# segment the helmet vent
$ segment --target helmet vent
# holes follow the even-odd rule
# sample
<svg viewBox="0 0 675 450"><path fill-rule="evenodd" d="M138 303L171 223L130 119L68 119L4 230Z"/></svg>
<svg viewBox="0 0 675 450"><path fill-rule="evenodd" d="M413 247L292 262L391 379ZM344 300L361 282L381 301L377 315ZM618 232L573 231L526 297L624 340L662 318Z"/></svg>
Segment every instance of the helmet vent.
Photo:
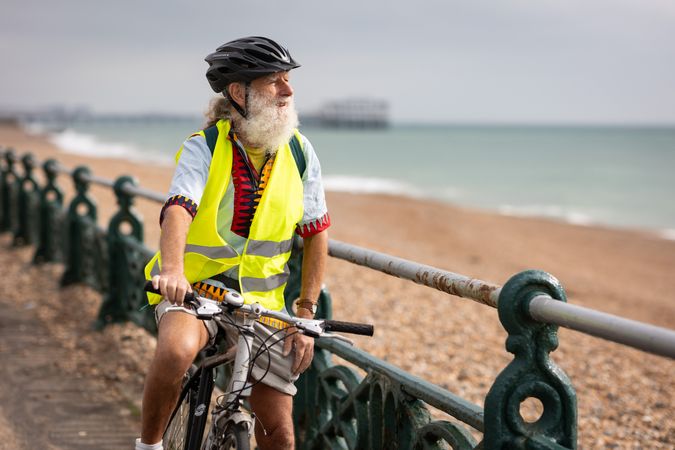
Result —
<svg viewBox="0 0 675 450"><path fill-rule="evenodd" d="M285 57L285 52L279 48L269 45L262 44L258 44L258 47L276 56L281 57Z"/></svg>
<svg viewBox="0 0 675 450"><path fill-rule="evenodd" d="M254 57L269 63L274 63L278 60L277 59L274 55L260 51L252 49L250 49L247 53Z"/></svg>
<svg viewBox="0 0 675 450"><path fill-rule="evenodd" d="M246 69L252 69L256 67L256 65L244 59L235 57L231 57L233 58L230 58L230 63L235 66Z"/></svg>

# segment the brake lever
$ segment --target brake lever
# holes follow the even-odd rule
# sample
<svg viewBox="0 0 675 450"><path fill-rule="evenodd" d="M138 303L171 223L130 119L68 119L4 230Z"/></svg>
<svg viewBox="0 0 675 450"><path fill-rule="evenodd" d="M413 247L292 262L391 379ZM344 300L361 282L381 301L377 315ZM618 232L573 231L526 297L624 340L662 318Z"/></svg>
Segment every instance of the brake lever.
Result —
<svg viewBox="0 0 675 450"><path fill-rule="evenodd" d="M187 308L183 306L177 306L173 305L175 306L170 306L165 309L166 312L173 311L180 311L195 316L197 316L197 314L193 309Z"/></svg>
<svg viewBox="0 0 675 450"><path fill-rule="evenodd" d="M327 338L339 340L348 344L352 346L354 345L354 341L342 335L325 332L323 326L315 320L311 319L299 319L294 326L300 330L304 334L311 337L318 338Z"/></svg>
<svg viewBox="0 0 675 450"><path fill-rule="evenodd" d="M303 334L316 338L320 337L324 335L322 327L315 320L309 319L298 319L294 326L303 332Z"/></svg>
<svg viewBox="0 0 675 450"><path fill-rule="evenodd" d="M166 311L179 311L184 312L196 317L201 320L206 320L211 319L215 316L221 314L223 312L217 302L207 299L201 298L199 302L197 303L199 306L195 308L187 308L184 306L171 306L166 308Z"/></svg>

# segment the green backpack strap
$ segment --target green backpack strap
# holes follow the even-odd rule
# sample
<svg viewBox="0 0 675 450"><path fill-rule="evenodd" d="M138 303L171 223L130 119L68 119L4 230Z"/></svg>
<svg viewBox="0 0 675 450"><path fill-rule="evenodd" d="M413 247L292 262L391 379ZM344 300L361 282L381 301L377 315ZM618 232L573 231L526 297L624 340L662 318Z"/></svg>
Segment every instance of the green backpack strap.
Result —
<svg viewBox="0 0 675 450"><path fill-rule="evenodd" d="M298 134L294 133L289 143L291 151L293 156L301 178L303 177L306 169L306 162L302 147L298 137ZM219 131L216 125L210 127L203 130L207 145L212 156L214 152Z"/></svg>
<svg viewBox="0 0 675 450"><path fill-rule="evenodd" d="M302 179L306 169L306 163L305 156L302 149L302 146L299 140L297 133L294 133L289 143L294 158L301 178Z"/></svg>
<svg viewBox="0 0 675 450"><path fill-rule="evenodd" d="M214 125L210 127L203 130L207 145L210 150L212 156L214 152L215 147L219 132L218 127Z"/></svg>

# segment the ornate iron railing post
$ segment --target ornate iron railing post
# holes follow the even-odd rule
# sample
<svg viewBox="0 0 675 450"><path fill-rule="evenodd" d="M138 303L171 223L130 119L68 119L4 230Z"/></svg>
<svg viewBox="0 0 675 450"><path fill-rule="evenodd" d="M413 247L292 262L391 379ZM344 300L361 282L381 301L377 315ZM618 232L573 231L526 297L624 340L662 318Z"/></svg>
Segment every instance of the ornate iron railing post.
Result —
<svg viewBox="0 0 675 450"><path fill-rule="evenodd" d="M13 244L16 246L29 245L35 242L39 227L39 218L37 208L38 203L39 187L37 182L34 177L33 171L35 166L35 161L31 153L24 155L21 159L24 171L24 176L18 180L18 199L17 204L18 222L14 234Z"/></svg>
<svg viewBox="0 0 675 450"><path fill-rule="evenodd" d="M42 166L45 173L46 181L44 188L40 192L40 224L38 246L33 259L34 263L53 262L59 260L62 256L63 245L59 242L66 237L62 231L64 223L58 215L62 212L64 196L62 192L56 183L57 174L57 161L53 159L48 159Z"/></svg>
<svg viewBox="0 0 675 450"><path fill-rule="evenodd" d="M12 231L15 223L14 212L16 199L17 185L19 177L16 172L15 165L17 158L13 150L10 147L5 153L5 165L3 169L3 174L1 187L2 191L0 195L2 199L2 215L0 223L0 232Z"/></svg>
<svg viewBox="0 0 675 450"><path fill-rule="evenodd" d="M66 264L66 269L61 281L62 286L82 282L93 285L93 280L88 277L85 270L84 253L92 249L85 249L84 243L86 227L95 226L97 218L97 208L92 198L88 195L90 170L85 166L79 166L73 172L72 176L76 190L76 194L69 206L67 219L68 241Z"/></svg>
<svg viewBox="0 0 675 450"><path fill-rule="evenodd" d="M528 314L529 302L538 295L548 295L554 299L566 302L565 294L559 282L550 274L539 271L526 271L512 277L503 287L499 297L498 306L499 318L509 335L506 342L506 349L515 355L514 359L497 377L485 400L485 418L484 449L531 449L560 448L577 449L577 420L576 395L570 381L563 371L550 360L549 353L558 347L557 326L533 321ZM543 414L535 422L526 422L521 415L521 405L527 398L537 398L543 406Z"/></svg>
<svg viewBox="0 0 675 450"><path fill-rule="evenodd" d="M143 275L142 271L144 256L137 253L143 242L143 224L132 208L134 196L125 192L124 185L137 186L136 180L128 176L122 176L115 181L114 190L118 201L119 209L109 223L107 234L108 260L108 288L102 304L97 322L97 327L102 327L109 323L132 320L147 328L147 313L138 318L133 309L142 303L143 291ZM122 228L126 224L129 228L126 234Z"/></svg>

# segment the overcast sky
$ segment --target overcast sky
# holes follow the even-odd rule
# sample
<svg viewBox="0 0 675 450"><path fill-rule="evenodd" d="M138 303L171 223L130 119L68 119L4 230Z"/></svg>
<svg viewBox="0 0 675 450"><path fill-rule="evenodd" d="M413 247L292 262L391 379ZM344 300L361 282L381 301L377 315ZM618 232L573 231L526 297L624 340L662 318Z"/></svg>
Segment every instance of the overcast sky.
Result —
<svg viewBox="0 0 675 450"><path fill-rule="evenodd" d="M51 105L86 106L98 112L136 112L201 113L212 94L204 76L204 57L225 41L248 35L266 35L285 45L303 66L292 73L299 111L312 110L327 100L363 96L388 99L395 121L436 122L578 123L638 123L675 124L675 3L671 0L561 0L501 1L403 0L277 1L122 0L112 1L70 0L47 1L3 0L0 16L0 108L37 108Z"/></svg>

